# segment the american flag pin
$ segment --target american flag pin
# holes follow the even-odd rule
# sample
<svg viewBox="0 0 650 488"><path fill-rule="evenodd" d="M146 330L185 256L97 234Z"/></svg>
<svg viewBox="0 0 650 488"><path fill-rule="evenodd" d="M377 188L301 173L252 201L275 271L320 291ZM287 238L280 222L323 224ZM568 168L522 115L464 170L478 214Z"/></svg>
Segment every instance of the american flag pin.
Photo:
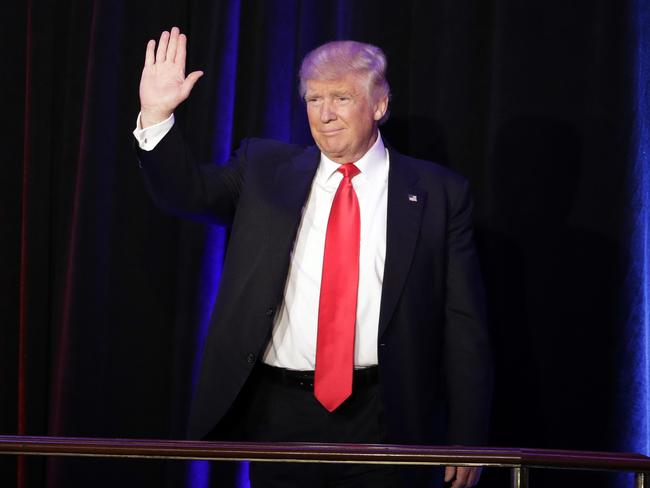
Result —
<svg viewBox="0 0 650 488"><path fill-rule="evenodd" d="M408 197L409 201L412 202L417 202L417 195L411 194L409 194Z"/></svg>

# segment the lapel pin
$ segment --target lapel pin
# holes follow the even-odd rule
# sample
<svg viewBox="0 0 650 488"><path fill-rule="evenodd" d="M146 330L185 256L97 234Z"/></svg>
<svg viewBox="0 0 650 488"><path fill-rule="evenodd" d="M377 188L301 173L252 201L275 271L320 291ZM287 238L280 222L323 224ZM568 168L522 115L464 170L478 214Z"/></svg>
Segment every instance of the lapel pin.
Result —
<svg viewBox="0 0 650 488"><path fill-rule="evenodd" d="M408 196L409 201L412 202L416 202L418 201L417 196L418 195L410 194Z"/></svg>

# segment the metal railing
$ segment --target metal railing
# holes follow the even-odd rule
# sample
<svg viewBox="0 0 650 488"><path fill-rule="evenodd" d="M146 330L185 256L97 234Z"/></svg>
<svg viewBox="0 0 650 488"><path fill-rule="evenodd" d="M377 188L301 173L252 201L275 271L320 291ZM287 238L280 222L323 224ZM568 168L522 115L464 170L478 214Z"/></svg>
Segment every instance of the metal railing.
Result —
<svg viewBox="0 0 650 488"><path fill-rule="evenodd" d="M0 436L0 454L16 455L67 456L86 457L229 461L306 462L411 465L436 465L473 466L507 468L511 469L511 488L527 488L529 469L538 468L631 472L635 475L635 488L646 488L650 471L650 458L640 454L581 451L462 447L342 444L282 443L254 443L129 439L17 436Z"/></svg>

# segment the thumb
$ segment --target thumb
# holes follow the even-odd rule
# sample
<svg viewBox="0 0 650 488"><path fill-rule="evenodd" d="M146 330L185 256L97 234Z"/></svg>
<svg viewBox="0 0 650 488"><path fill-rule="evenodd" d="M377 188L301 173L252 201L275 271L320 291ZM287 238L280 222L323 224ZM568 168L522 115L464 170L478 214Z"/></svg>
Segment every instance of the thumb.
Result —
<svg viewBox="0 0 650 488"><path fill-rule="evenodd" d="M184 81L181 87L181 91L184 98L189 97L190 93L198 79L203 76L204 73L201 71L194 71L187 76Z"/></svg>
<svg viewBox="0 0 650 488"><path fill-rule="evenodd" d="M446 466L445 469L444 481L447 482L451 481L455 476L456 472L456 467L454 466Z"/></svg>

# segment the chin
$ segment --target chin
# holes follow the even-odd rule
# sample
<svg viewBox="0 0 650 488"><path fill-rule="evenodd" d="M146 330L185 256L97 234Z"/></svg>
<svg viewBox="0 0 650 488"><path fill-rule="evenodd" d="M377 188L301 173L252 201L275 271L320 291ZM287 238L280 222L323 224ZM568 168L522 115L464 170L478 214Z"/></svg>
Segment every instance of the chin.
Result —
<svg viewBox="0 0 650 488"><path fill-rule="evenodd" d="M337 161L337 160L346 158L345 157L345 153L344 151L340 151L328 150L325 154L333 161L338 163L340 161Z"/></svg>

